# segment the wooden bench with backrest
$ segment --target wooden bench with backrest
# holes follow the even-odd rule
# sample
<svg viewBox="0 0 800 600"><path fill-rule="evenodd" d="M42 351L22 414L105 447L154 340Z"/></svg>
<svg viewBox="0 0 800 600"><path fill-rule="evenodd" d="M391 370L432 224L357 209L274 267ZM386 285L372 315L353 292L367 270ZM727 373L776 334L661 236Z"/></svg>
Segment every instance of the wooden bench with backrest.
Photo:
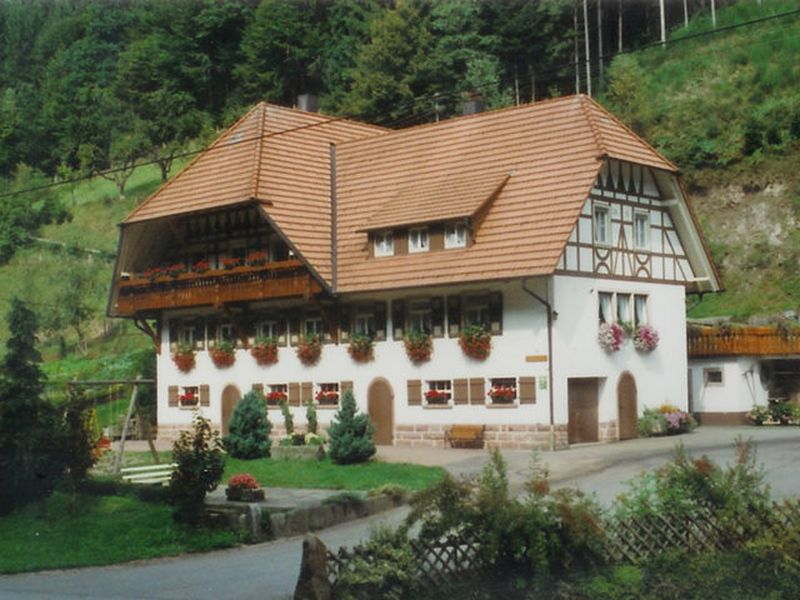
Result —
<svg viewBox="0 0 800 600"><path fill-rule="evenodd" d="M160 484L164 486L168 485L172 474L177 467L177 463L166 463L156 465L120 468L120 473L123 481L134 484Z"/></svg>
<svg viewBox="0 0 800 600"><path fill-rule="evenodd" d="M485 425L454 425L445 431L445 441L449 443L451 447L470 447L483 448L484 442Z"/></svg>

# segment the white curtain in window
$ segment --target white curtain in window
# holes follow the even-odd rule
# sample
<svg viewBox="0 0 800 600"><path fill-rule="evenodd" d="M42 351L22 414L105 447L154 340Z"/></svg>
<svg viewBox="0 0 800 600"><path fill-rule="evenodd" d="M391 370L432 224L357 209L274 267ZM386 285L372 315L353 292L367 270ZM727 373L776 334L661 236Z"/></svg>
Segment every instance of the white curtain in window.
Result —
<svg viewBox="0 0 800 600"><path fill-rule="evenodd" d="M613 319L612 312L612 295L609 293L601 293L599 295L599 318L601 323L611 323Z"/></svg>
<svg viewBox="0 0 800 600"><path fill-rule="evenodd" d="M617 294L617 321L620 323L630 323L631 319L630 308L630 295L626 294Z"/></svg>
<svg viewBox="0 0 800 600"><path fill-rule="evenodd" d="M638 325L647 324L647 297L643 295L636 295L634 298L635 323L638 327Z"/></svg>

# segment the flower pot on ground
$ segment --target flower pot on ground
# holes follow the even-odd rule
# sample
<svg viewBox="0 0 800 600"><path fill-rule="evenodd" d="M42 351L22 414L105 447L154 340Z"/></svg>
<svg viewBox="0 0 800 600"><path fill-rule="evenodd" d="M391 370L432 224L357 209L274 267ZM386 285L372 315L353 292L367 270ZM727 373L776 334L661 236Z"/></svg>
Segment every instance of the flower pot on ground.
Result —
<svg viewBox="0 0 800 600"><path fill-rule="evenodd" d="M212 362L219 368L226 368L232 366L235 362L235 352L233 344L227 341L223 341L218 343L210 352Z"/></svg>
<svg viewBox="0 0 800 600"><path fill-rule="evenodd" d="M195 367L195 353L193 348L187 344L179 344L176 351L172 357L174 363L181 372L188 373Z"/></svg>
<svg viewBox="0 0 800 600"><path fill-rule="evenodd" d="M353 360L360 363L364 363L373 360L374 354L373 355L374 343L372 337L368 335L360 334L353 334L348 347L348 352Z"/></svg>
<svg viewBox="0 0 800 600"><path fill-rule="evenodd" d="M659 341L659 335L653 327L648 325L641 325L636 331L634 337L634 345L637 350L641 352L651 352L657 348Z"/></svg>
<svg viewBox="0 0 800 600"><path fill-rule="evenodd" d="M265 496L264 490L260 487L256 479L251 475L247 473L240 473L232 476L229 480L225 492L228 500L235 501L254 502L264 500Z"/></svg>
<svg viewBox="0 0 800 600"><path fill-rule="evenodd" d="M489 355L491 351L491 335L483 325L471 325L464 327L460 335L459 344L466 356L478 360L485 360Z"/></svg>
<svg viewBox="0 0 800 600"><path fill-rule="evenodd" d="M309 338L303 337L299 340L296 352L299 359L304 365L310 366L314 365L319 361L321 354L321 343L318 336L314 336Z"/></svg>
<svg viewBox="0 0 800 600"><path fill-rule="evenodd" d="M624 337L624 331L621 326L615 323L602 323L599 328L598 335L598 342L605 352L615 352L620 350Z"/></svg>
<svg viewBox="0 0 800 600"><path fill-rule="evenodd" d="M430 334L418 331L412 331L406 337L404 342L406 353L410 360L415 364L420 364L430 360L432 352L432 340Z"/></svg>
<svg viewBox="0 0 800 600"><path fill-rule="evenodd" d="M251 354L255 359L258 365L264 366L277 363L278 359L278 350L277 341L273 338L257 338L251 349Z"/></svg>

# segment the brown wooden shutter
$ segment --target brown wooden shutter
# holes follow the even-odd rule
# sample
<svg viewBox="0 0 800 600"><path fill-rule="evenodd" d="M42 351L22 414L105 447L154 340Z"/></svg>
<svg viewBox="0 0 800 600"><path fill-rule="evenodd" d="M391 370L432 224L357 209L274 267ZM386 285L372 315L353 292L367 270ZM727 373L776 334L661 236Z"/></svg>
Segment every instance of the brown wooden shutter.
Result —
<svg viewBox="0 0 800 600"><path fill-rule="evenodd" d="M177 351L178 339L178 334L179 320L175 319L169 319L169 342L170 352L173 353Z"/></svg>
<svg viewBox="0 0 800 600"><path fill-rule="evenodd" d="M301 391L300 400L303 405L309 402L313 401L313 382L302 382L301 387Z"/></svg>
<svg viewBox="0 0 800 600"><path fill-rule="evenodd" d="M432 225L429 229L429 245L431 251L444 250L444 225L440 224L436 225Z"/></svg>
<svg viewBox="0 0 800 600"><path fill-rule="evenodd" d="M290 382L288 385L288 395L287 402L289 405L298 406L300 403L300 383L296 382Z"/></svg>
<svg viewBox="0 0 800 600"><path fill-rule="evenodd" d="M502 334L503 324L503 297L501 292L494 292L490 294L488 307L489 313L490 326L489 328L492 335L497 335Z"/></svg>
<svg viewBox="0 0 800 600"><path fill-rule="evenodd" d="M352 324L351 323L351 317L352 307L349 305L339 305L339 343L349 343Z"/></svg>
<svg viewBox="0 0 800 600"><path fill-rule="evenodd" d="M431 298L432 320L432 337L443 337L444 335L445 320L444 299L440 297Z"/></svg>
<svg viewBox="0 0 800 600"><path fill-rule="evenodd" d="M387 311L386 302L376 302L374 309L374 314L375 330L374 339L377 341L386 341Z"/></svg>
<svg viewBox="0 0 800 600"><path fill-rule="evenodd" d="M536 394L535 377L520 377L518 385L518 395L520 404L535 404L536 398Z"/></svg>
<svg viewBox="0 0 800 600"><path fill-rule="evenodd" d="M455 405L468 404L468 400L469 384L467 379L455 379L453 382L453 400Z"/></svg>
<svg viewBox="0 0 800 600"><path fill-rule="evenodd" d="M200 350L204 350L206 343L206 326L204 317L198 317L194 319L195 335L195 349Z"/></svg>
<svg viewBox="0 0 800 600"><path fill-rule="evenodd" d="M402 300L392 300L392 310L393 340L403 340L405 332L405 302Z"/></svg>
<svg viewBox="0 0 800 600"><path fill-rule="evenodd" d="M411 406L417 406L421 405L422 401L422 382L419 380L408 380L407 383L408 405Z"/></svg>
<svg viewBox="0 0 800 600"><path fill-rule="evenodd" d="M210 406L210 390L209 385L204 384L199 386L199 400L200 406L206 407Z"/></svg>
<svg viewBox="0 0 800 600"><path fill-rule="evenodd" d="M449 296L447 299L447 313L448 333L449 337L456 337L460 334L461 326L461 316L462 312L461 307L461 300L460 296Z"/></svg>
<svg viewBox="0 0 800 600"><path fill-rule="evenodd" d="M484 379L482 378L471 378L469 382L470 400L470 404L475 405L481 405L486 403L486 395Z"/></svg>
<svg viewBox="0 0 800 600"><path fill-rule="evenodd" d="M168 386L168 407L178 407L178 386Z"/></svg>
<svg viewBox="0 0 800 600"><path fill-rule="evenodd" d="M349 390L353 391L353 381L341 381L340 384L340 394L344 394L345 391Z"/></svg>

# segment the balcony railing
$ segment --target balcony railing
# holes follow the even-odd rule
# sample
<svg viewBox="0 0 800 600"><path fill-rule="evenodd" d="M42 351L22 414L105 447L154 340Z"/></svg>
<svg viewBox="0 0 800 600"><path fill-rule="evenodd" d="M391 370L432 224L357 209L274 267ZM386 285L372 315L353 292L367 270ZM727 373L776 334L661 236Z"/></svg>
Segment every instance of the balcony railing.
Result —
<svg viewBox="0 0 800 600"><path fill-rule="evenodd" d="M779 356L795 354L800 354L800 332L781 331L773 327L745 327L722 331L712 329L689 332L688 339L688 354L692 357L740 355L763 355Z"/></svg>
<svg viewBox="0 0 800 600"><path fill-rule="evenodd" d="M160 276L153 278L136 277L128 280L121 280L117 283L118 291L116 302L116 312L121 315L132 315L139 312L205 305L220 305L224 303L265 299L307 296L321 291L321 286L311 276L299 260L293 259L259 266L241 266L226 270L218 270L201 273L191 272L174 276Z"/></svg>

